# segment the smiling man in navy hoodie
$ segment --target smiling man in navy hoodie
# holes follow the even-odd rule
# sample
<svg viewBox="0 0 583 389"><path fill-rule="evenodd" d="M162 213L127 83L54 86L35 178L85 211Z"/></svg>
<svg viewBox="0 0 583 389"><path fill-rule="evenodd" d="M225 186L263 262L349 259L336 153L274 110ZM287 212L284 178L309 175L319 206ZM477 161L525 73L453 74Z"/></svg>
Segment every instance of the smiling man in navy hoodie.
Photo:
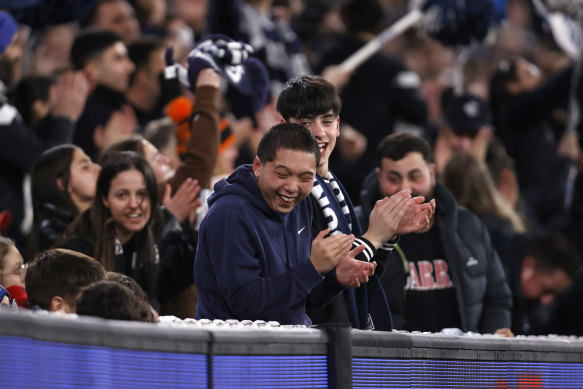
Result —
<svg viewBox="0 0 583 389"><path fill-rule="evenodd" d="M278 321L282 324L311 325L311 320L306 313L307 295L311 304L324 304L340 292L343 287L338 283L334 288L323 282L324 275L341 264L338 278L345 286L367 282L374 272L374 264L353 260L363 249L350 250L355 236L340 234L324 238L330 230L324 230L312 241L312 203L304 200L311 192L320 158L320 153L316 140L307 129L298 124L284 123L275 126L265 134L258 146L258 154L252 165L242 165L228 179L217 182L214 193L209 199L209 212L201 224L194 270L194 277L200 295L195 318Z"/></svg>

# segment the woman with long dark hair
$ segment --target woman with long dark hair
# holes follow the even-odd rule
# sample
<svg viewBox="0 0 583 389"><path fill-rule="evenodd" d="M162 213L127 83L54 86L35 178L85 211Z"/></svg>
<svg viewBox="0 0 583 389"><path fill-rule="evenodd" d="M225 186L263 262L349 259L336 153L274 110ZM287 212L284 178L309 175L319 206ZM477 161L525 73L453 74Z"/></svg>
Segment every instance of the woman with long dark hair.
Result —
<svg viewBox="0 0 583 389"><path fill-rule="evenodd" d="M156 265L159 261L159 253L152 229L152 222L157 212L157 186L153 171L147 161L134 152L119 152L105 160L98 178L95 196L92 207L81 214L67 230L58 246L70 249L93 256L109 271L116 271L134 278L148 294L151 299L154 295L154 277Z"/></svg>
<svg viewBox="0 0 583 389"><path fill-rule="evenodd" d="M95 189L100 167L96 164L78 147L71 144L63 144L47 150L36 159L31 171L31 186L34 218L31 242L31 254L35 254L52 246L78 214L90 208L95 196Z"/></svg>

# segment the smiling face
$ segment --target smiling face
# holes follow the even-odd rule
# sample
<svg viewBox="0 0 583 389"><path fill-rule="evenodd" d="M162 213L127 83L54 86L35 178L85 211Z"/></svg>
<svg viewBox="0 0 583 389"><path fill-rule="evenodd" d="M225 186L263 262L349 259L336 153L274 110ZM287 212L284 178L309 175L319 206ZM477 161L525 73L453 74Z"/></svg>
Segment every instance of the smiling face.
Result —
<svg viewBox="0 0 583 389"><path fill-rule="evenodd" d="M102 200L104 204L110 211L116 226L116 231L121 242L129 240L134 233L142 230L147 224L150 218L151 212L151 202L144 178L140 171L133 169L120 172L111 180L110 189L106 198Z"/></svg>
<svg viewBox="0 0 583 389"><path fill-rule="evenodd" d="M340 135L339 130L339 116L335 114L331 110L327 113L310 118L289 118L289 122L300 124L307 128L313 135L316 139L319 147L321 156L320 163L317 170L319 175L324 177L327 175L328 171L329 158L335 146L337 137Z"/></svg>
<svg viewBox="0 0 583 389"><path fill-rule="evenodd" d="M410 152L401 159L397 161L387 158L382 158L380 168L377 168L377 177L379 181L379 190L383 196L390 196L404 189L410 189L413 196L424 196L426 202L430 201L433 197L433 193L435 184L435 166L426 162L420 152Z"/></svg>
<svg viewBox="0 0 583 389"><path fill-rule="evenodd" d="M309 195L312 188L316 171L316 159L314 155L308 152L284 149L277 150L275 160L268 162L262 163L257 156L254 162L253 168L257 184L264 200L271 209L279 213L288 213L292 211L295 206Z"/></svg>

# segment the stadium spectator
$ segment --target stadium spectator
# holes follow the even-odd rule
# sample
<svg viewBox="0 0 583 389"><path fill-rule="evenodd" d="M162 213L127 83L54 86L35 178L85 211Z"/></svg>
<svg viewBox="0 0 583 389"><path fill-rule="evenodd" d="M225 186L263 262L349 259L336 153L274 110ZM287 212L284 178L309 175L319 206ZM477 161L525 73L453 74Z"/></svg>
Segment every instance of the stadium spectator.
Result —
<svg viewBox="0 0 583 389"><path fill-rule="evenodd" d="M116 271L130 276L135 279L152 299L154 295L154 283L155 269L160 253L156 245L151 226L157 199L157 191L154 173L146 160L132 152L116 153L106 160L98 177L95 196L92 207L80 215L64 234L58 246L91 255L109 271Z"/></svg>
<svg viewBox="0 0 583 389"><path fill-rule="evenodd" d="M69 224L73 222L77 215L90 208L94 198L97 178L101 168L96 164L78 147L71 144L62 144L45 151L36 159L31 170L31 185L34 219L32 233L32 252L37 253L53 246L63 233Z"/></svg>
<svg viewBox="0 0 583 389"><path fill-rule="evenodd" d="M459 205L465 207L479 217L487 228L494 248L504 263L508 256L512 255L513 245L518 234L524 234L526 229L522 220L510 205L502 197L497 190L484 162L467 152L459 152L450 159L444 171L442 182L452 193Z"/></svg>
<svg viewBox="0 0 583 389"><path fill-rule="evenodd" d="M312 243L311 233L311 202L303 201L309 194L313 184L320 156L317 143L309 131L300 125L286 123L275 126L266 133L259 144L258 155L252 166L242 165L228 179L219 181L215 186L215 192L209 199L209 211L201 225L193 276L199 291L199 301L195 318L277 321L282 324L311 325L311 321L306 312L307 297L317 288L321 305L339 292L322 283L323 275L332 270L339 262L353 259L364 247L349 252L354 236L339 234L323 239L329 230L322 231ZM358 262L346 278L351 283L366 282L374 270L373 264ZM224 244L217 236L228 237L230 243Z"/></svg>
<svg viewBox="0 0 583 389"><path fill-rule="evenodd" d="M135 70L131 75L128 89L125 95L127 101L132 107L136 115L138 123L142 129L151 121L159 119L164 116L164 108L170 101L181 94L181 89L176 80L165 80L164 71L166 65L164 56L165 48L163 41L154 37L139 38L127 46L129 57L135 66Z"/></svg>
<svg viewBox="0 0 583 389"><path fill-rule="evenodd" d="M164 193L165 183L171 184L172 194L189 178L196 179L202 188L210 188L212 175L216 164L219 146L219 91L220 77L212 68L203 68L198 75L195 86L196 102L192 109L193 122L191 124L192 135L187 143L183 163L173 172L170 167L168 158L162 154L149 142L138 142L136 137L124 142L120 142L114 147L110 148L110 151L134 150L144 156L150 163L156 174L156 179L161 188L161 193Z"/></svg>
<svg viewBox="0 0 583 389"><path fill-rule="evenodd" d="M146 158L155 173L161 204L172 216L164 212L163 233L159 238L162 249L168 244L176 248L182 248L162 263L160 278L169 282L158 284L160 292L169 292L175 289L177 279L181 279L180 285L190 285L161 307L161 314L170 314L181 317L194 317L197 295L192 270L197 239L196 231L194 231L197 214L196 212L201 203L197 198L201 187L198 183L200 179L205 188L209 188L219 149L219 124L218 120L219 92L219 76L212 68L204 68L198 75L194 89L196 102L191 112L195 118L191 123L192 133L187 141L184 161L179 163L175 172L171 169L168 158L149 142L137 136L113 145L104 156L120 151L134 151ZM164 275L166 270L171 271L170 275ZM175 264L171 266L163 266L170 262ZM173 190L173 195L169 194L171 185ZM177 221L182 225L177 225Z"/></svg>
<svg viewBox="0 0 583 389"><path fill-rule="evenodd" d="M127 287L115 281L110 281L104 280L95 283L83 290L77 301L76 310L76 314L100 317L106 319L151 322L151 315L143 315L148 312L148 306L142 301Z"/></svg>
<svg viewBox="0 0 583 389"><path fill-rule="evenodd" d="M572 86L573 65L567 67L543 82L540 70L532 63L521 57L512 60L503 60L491 77L490 86L490 102L493 114L493 121L497 134L503 141L509 154L516 163L517 177L522 195L537 213L538 218L547 228L553 225L553 219L559 215L564 216L565 201L570 172L580 153L576 132L570 132L554 129L553 110L566 107L572 87L580 91L581 85Z"/></svg>
<svg viewBox="0 0 583 389"><path fill-rule="evenodd" d="M16 247L13 241L6 237L0 236L0 283L10 294L12 299L16 299L18 307L29 308L28 300L25 289L25 277L27 266L24 262L22 256Z"/></svg>
<svg viewBox="0 0 583 389"><path fill-rule="evenodd" d="M99 151L104 149L116 141L134 132L137 124L135 114L126 102L124 95L128 90L130 74L134 71L134 66L128 56L127 50L119 35L111 31L90 29L82 32L76 37L71 50L71 61L75 69L83 71L94 89L88 99L82 115L77 123L73 143L81 147L93 160L97 160Z"/></svg>
<svg viewBox="0 0 583 389"><path fill-rule="evenodd" d="M25 279L26 290L31 308L38 307L45 310L63 313L75 313L77 300L83 290L93 283L105 279L105 270L102 265L92 258L74 251L62 249L51 249L39 254L28 266Z"/></svg>
<svg viewBox="0 0 583 389"><path fill-rule="evenodd" d="M56 83L57 79L53 77L45 76L26 76L19 81L11 90L9 94L9 99L20 114L24 123L39 134L46 123L50 118L50 98L51 90Z"/></svg>
<svg viewBox="0 0 583 389"><path fill-rule="evenodd" d="M450 159L458 152L468 152L474 154L480 161L485 161L487 152L493 133L490 117L490 111L486 101L470 93L457 94L451 93L442 95L445 124L440 128L438 137L435 142L434 155L437 173L439 177L443 174L445 168Z"/></svg>
<svg viewBox="0 0 583 389"><path fill-rule="evenodd" d="M312 239L327 228L332 235L339 233L352 234L357 237L354 247L362 245L365 249L358 259L366 261L376 261L382 266L385 256L385 251L391 250L394 245L389 241L406 229L413 231L427 226L432 209L429 205L418 205L423 199L419 198L409 201L410 193L403 192L393 198L380 201L371 217L369 227L366 232L362 232L350 199L340 182L330 170L329 161L339 135L339 113L341 106L340 99L334 86L319 76L302 76L289 81L278 100L277 108L285 121L303 125L312 133L317 140L321 156L310 198L313 210ZM391 330L390 315L378 277L376 275L365 285L359 286L359 289L347 288L341 296L321 309L308 311L314 323L350 322L354 328ZM419 215L419 219L411 218L415 211ZM333 280L334 274L327 276L327 280Z"/></svg>
<svg viewBox="0 0 583 389"><path fill-rule="evenodd" d="M4 234L14 239L18 248L24 252L26 248L25 237L30 229L31 215L25 203L25 194L28 192L23 189L26 174L37 156L44 150L54 145L70 142L73 136L74 124L81 114L88 92L88 84L81 73L67 73L61 76L50 98L50 113L43 133L38 133L25 124L16 108L7 101L5 93L6 88L12 86L12 77L23 53L18 46L16 41L17 25L11 15L2 11L0 15L0 119L0 135L2 139L0 146L0 209L9 211L12 215L12 222Z"/></svg>
<svg viewBox="0 0 583 389"><path fill-rule="evenodd" d="M503 263L509 284L513 293L513 304L512 331L516 334L548 334L548 319L541 313L546 311L548 316L551 311L556 298L569 287L579 274L580 268L580 260L575 247L564 237L557 233L529 238L523 238L517 242L514 257L505 259Z"/></svg>
<svg viewBox="0 0 583 389"><path fill-rule="evenodd" d="M146 293L145 292L134 279L123 274L115 272L107 272L106 275L105 280L109 281L113 281L118 283L128 288L134 294L137 299L141 309L140 309L143 320L145 321L158 322L158 315L156 311L152 308L150 304Z"/></svg>
<svg viewBox="0 0 583 389"><path fill-rule="evenodd" d="M82 28L96 28L108 30L114 32L120 36L125 44L128 45L140 36L140 27L133 8L129 2L125 0L98 0L93 2L95 6L89 10L81 21Z"/></svg>
<svg viewBox="0 0 583 389"><path fill-rule="evenodd" d="M344 185L350 197L358 204L358 192L364 177L362 173L372 170L375 166L375 149L386 135L394 132L400 123L412 131L423 132L427 119L427 105L419 90L420 82L419 76L408 68L401 60L379 51L355 70L350 79L340 92L343 103L341 121L350 125L367 138L366 149L356 161L346 160L340 152L331 157L330 166ZM340 14L346 28L346 33L339 36L334 46L322 54L322 61L315 69L319 74L329 65L339 64L372 39L381 31L386 21L381 3L377 0L353 0L342 3ZM342 128L338 143L341 150L343 142L349 142L349 138L343 139Z"/></svg>
<svg viewBox="0 0 583 389"><path fill-rule="evenodd" d="M438 332L445 328L458 328L465 332L493 333L498 330L511 328L511 295L499 257L492 246L486 227L475 215L458 204L452 194L442 185L436 182L436 175L430 147L424 139L408 134L402 133L387 136L379 146L377 157L378 168L366 177L361 194L362 212L360 216L364 227L372 207L379 198L408 189L416 196L424 196L426 201L435 198L437 205L430 227L426 232L402 235L398 244L399 250L393 250L381 280L395 319L395 328L400 329Z"/></svg>

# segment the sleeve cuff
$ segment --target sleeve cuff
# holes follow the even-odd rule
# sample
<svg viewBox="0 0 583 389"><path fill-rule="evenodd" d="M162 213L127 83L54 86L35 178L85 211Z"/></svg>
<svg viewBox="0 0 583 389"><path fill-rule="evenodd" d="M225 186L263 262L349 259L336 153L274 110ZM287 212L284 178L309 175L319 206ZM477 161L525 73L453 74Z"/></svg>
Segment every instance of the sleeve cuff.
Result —
<svg viewBox="0 0 583 389"><path fill-rule="evenodd" d="M392 251L396 245L399 241L400 240L399 235L396 235L395 239L386 242L378 249L381 250L388 251Z"/></svg>
<svg viewBox="0 0 583 389"><path fill-rule="evenodd" d="M370 262L375 254L376 250L373 244L362 236L357 238L352 244L352 249L364 245L366 249L356 256L356 259L361 261Z"/></svg>

